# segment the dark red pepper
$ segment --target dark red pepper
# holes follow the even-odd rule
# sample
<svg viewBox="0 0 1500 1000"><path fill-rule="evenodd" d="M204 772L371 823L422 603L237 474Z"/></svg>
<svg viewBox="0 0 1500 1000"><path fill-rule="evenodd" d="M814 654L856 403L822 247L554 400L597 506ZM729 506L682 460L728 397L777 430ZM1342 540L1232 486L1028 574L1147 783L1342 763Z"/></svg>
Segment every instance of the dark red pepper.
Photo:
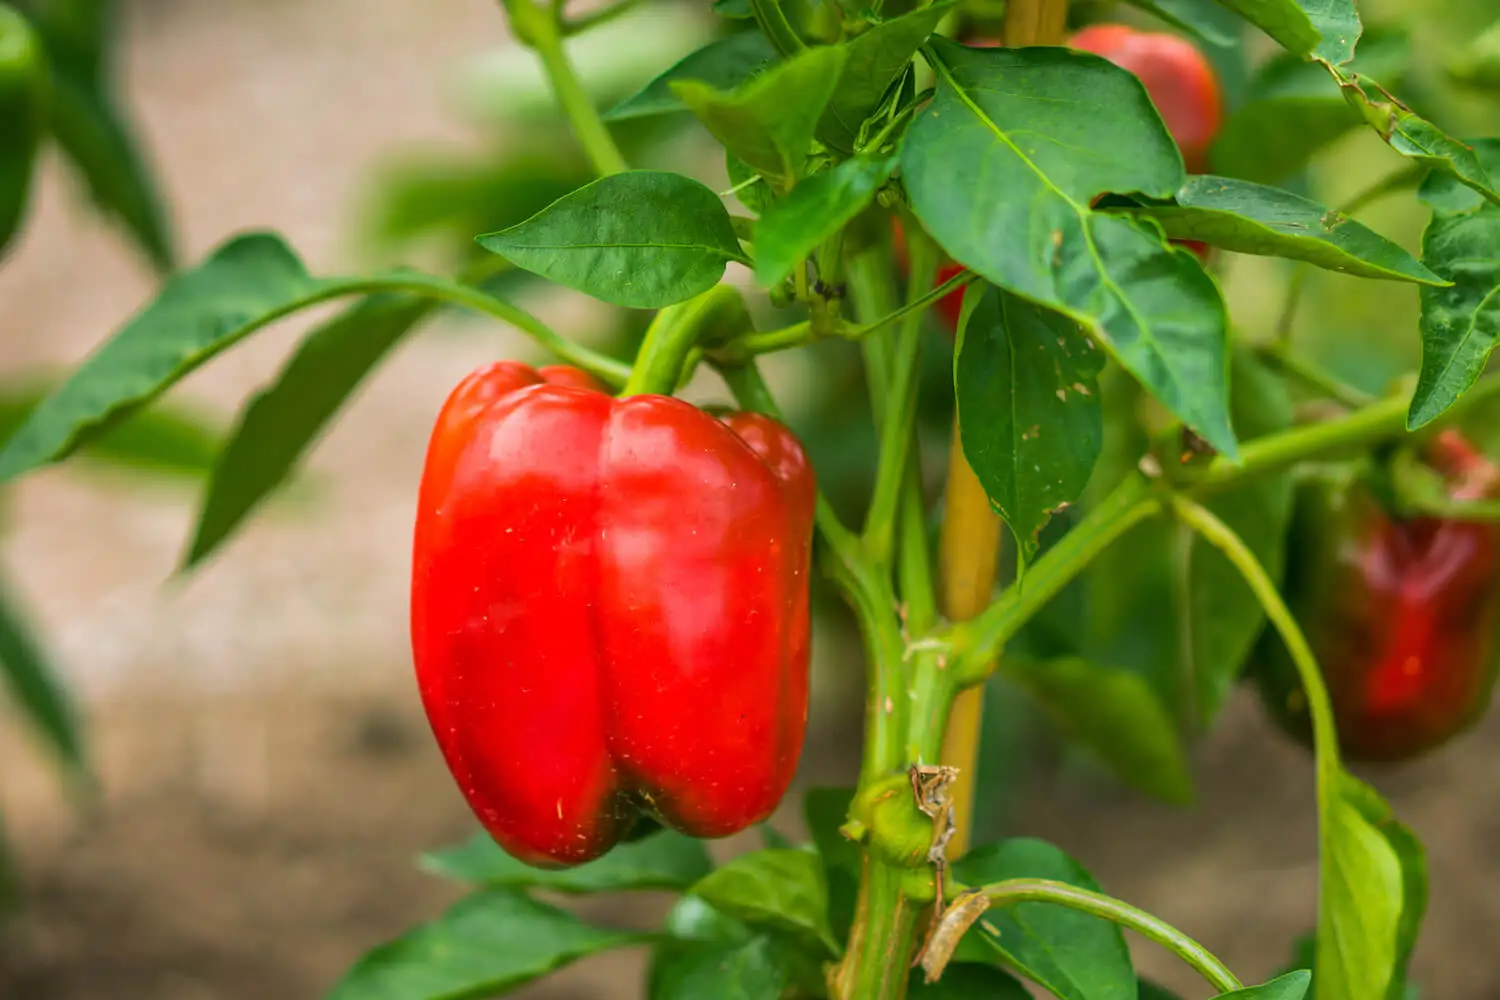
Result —
<svg viewBox="0 0 1500 1000"><path fill-rule="evenodd" d="M1496 677L1497 616L1500 612L1500 534L1493 525L1427 517L1400 519L1387 512L1368 487L1317 480L1301 487L1290 541L1285 596L1308 639L1330 693L1341 747L1354 760L1397 761L1412 758L1444 743L1476 721L1486 709ZM1252 670L1271 715L1304 743L1311 736L1305 696L1284 645L1267 629ZM1428 462L1455 481L1454 499L1475 499L1492 488L1495 470L1449 431L1428 448Z"/></svg>
<svg viewBox="0 0 1500 1000"><path fill-rule="evenodd" d="M412 599L413 650L423 703L443 754L470 806L493 837L514 856L536 865L575 865L607 852L645 810L680 831L703 837L726 836L768 816L788 787L799 759L808 705L809 631L808 578L815 488L811 467L792 432L766 416L738 412L718 419L676 398L648 395L615 400L582 371L499 362L474 372L450 394L431 437L416 519Z"/></svg>

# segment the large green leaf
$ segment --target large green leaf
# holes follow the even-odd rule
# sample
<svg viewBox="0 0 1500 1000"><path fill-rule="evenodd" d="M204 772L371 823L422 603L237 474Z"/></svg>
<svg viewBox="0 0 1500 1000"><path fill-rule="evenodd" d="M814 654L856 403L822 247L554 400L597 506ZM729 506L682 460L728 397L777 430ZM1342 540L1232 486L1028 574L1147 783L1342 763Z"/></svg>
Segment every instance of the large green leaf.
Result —
<svg viewBox="0 0 1500 1000"><path fill-rule="evenodd" d="M330 283L310 277L299 259L274 235L257 233L234 238L214 252L203 264L170 280L155 299L78 368L72 377L38 406L0 452L0 482L62 456L136 410L180 378L257 327L330 290Z"/></svg>
<svg viewBox="0 0 1500 1000"><path fill-rule="evenodd" d="M773 286L788 276L825 240L834 235L866 207L895 168L894 157L860 157L852 158L829 170L801 181L786 197L767 206L755 230L755 274L763 287Z"/></svg>
<svg viewBox="0 0 1500 1000"><path fill-rule="evenodd" d="M699 942L663 946L654 954L649 983L649 1000L703 1000L710 997L725 1000L778 1000L786 987L788 976L780 949L772 938L760 934L743 941Z"/></svg>
<svg viewBox="0 0 1500 1000"><path fill-rule="evenodd" d="M829 898L828 911L831 930L837 940L845 940L851 927L856 904L862 857L858 845L844 837L840 828L846 821L854 792L853 788L812 788L807 791L803 800L804 818L821 861Z"/></svg>
<svg viewBox="0 0 1500 1000"><path fill-rule="evenodd" d="M1077 500L1086 485L1100 451L1103 430L1097 379L1105 358L1068 317L987 285L977 303L966 310L953 363L959 425L965 455L991 500L1013 532L1026 561L1036 552L1039 533L1054 513Z"/></svg>
<svg viewBox="0 0 1500 1000"><path fill-rule="evenodd" d="M1220 0L1218 1L1264 31L1292 54L1299 56L1306 55L1318 47L1323 39L1309 9L1314 5L1328 2L1328 0L1307 0L1306 4L1294 0Z"/></svg>
<svg viewBox="0 0 1500 1000"><path fill-rule="evenodd" d="M1061 312L1083 326L1167 406L1220 451L1233 457L1238 451L1228 417L1225 309L1216 285L1190 253L1167 251L1162 236L1151 225L1089 210L1090 202L1103 191L1133 192L1166 199L1184 182L1182 160L1137 78L1099 57L1059 48L976 50L935 39L931 47L939 81L935 98L909 129L902 151L902 174L914 208L926 227L955 259L1018 295Z"/></svg>
<svg viewBox="0 0 1500 1000"><path fill-rule="evenodd" d="M1285 974L1263 984L1221 994L1217 1000L1302 1000L1307 997L1311 979L1311 974L1304 970Z"/></svg>
<svg viewBox="0 0 1500 1000"><path fill-rule="evenodd" d="M567 195L518 226L477 237L480 245L527 270L610 303L637 308L659 308L684 301L718 284L730 260L748 262L740 248L726 209L714 192L681 174L653 171L631 171L603 178Z"/></svg>
<svg viewBox="0 0 1500 1000"><path fill-rule="evenodd" d="M173 239L155 179L124 112L117 106L106 56L111 22L110 4L89 0L44 0L32 6L36 27L44 42L52 72L48 116L50 132L79 175L99 209L119 222L158 269L169 270L174 264Z"/></svg>
<svg viewBox="0 0 1500 1000"><path fill-rule="evenodd" d="M840 948L832 938L828 922L828 896L819 857L809 850L760 850L736 858L700 880L690 891L724 913L753 925L763 925L800 935L810 943L822 944L835 955Z"/></svg>
<svg viewBox="0 0 1500 1000"><path fill-rule="evenodd" d="M1223 29L1220 18L1215 17L1216 9L1205 4L1200 0L1124 0L1127 4L1151 15L1193 37L1201 44L1216 47L1225 47L1235 44L1235 36Z"/></svg>
<svg viewBox="0 0 1500 1000"><path fill-rule="evenodd" d="M907 66L919 48L953 7L953 0L942 1L877 24L842 45L846 56L839 84L823 113L817 128L817 136L833 148L846 152L853 150L863 123L877 108L889 87Z"/></svg>
<svg viewBox="0 0 1500 1000"><path fill-rule="evenodd" d="M760 31L740 32L712 42L683 58L636 93L605 113L605 120L622 120L687 110L687 106L671 87L675 81L694 80L718 89L732 89L763 72L777 61L776 51Z"/></svg>
<svg viewBox="0 0 1500 1000"><path fill-rule="evenodd" d="M44 124L46 77L45 58L41 42L27 20L8 5L0 4L0 259L19 228L29 203L33 168Z"/></svg>
<svg viewBox="0 0 1500 1000"><path fill-rule="evenodd" d="M1500 208L1443 175L1432 175L1422 189L1424 199L1436 207L1423 238L1423 260L1437 273L1454 283L1449 287L1423 287L1421 297L1422 364L1408 417L1408 428L1419 428L1438 417L1481 377L1500 338L1500 261L1494 251L1500 243ZM1500 159L1500 141L1490 140L1478 148L1487 160Z"/></svg>
<svg viewBox="0 0 1500 1000"><path fill-rule="evenodd" d="M287 479L299 461L367 375L412 328L436 309L432 301L404 295L383 295L364 298L308 333L272 384L252 397L242 409L237 428L219 455L203 499L193 538L184 560L186 568L198 564L236 530L259 504Z"/></svg>
<svg viewBox="0 0 1500 1000"><path fill-rule="evenodd" d="M1345 99L1363 115L1365 122L1379 134L1393 150L1416 163L1450 175L1494 203L1500 206L1500 183L1489 172L1472 146L1449 135L1396 100L1378 83L1362 74L1341 78L1340 84Z"/></svg>
<svg viewBox="0 0 1500 1000"><path fill-rule="evenodd" d="M328 1000L482 1000L512 989L589 954L642 942L644 935L589 926L564 911L515 892L493 891L470 895L434 921L422 925L365 955L330 992Z"/></svg>
<svg viewBox="0 0 1500 1000"><path fill-rule="evenodd" d="M50 663L36 638L32 635L24 612L17 604L4 579L0 577L0 677L14 704L42 737L71 776L82 777L86 771L85 751L77 714L66 687Z"/></svg>
<svg viewBox="0 0 1500 1000"><path fill-rule="evenodd" d="M654 889L685 890L712 871L712 863L701 841L670 830L664 830L637 841L621 844L599 859L571 868L544 871L513 859L485 833L478 833L462 845L425 854L422 859L423 868L444 877L486 888L540 888L569 893L587 893L633 889Z"/></svg>
<svg viewBox="0 0 1500 1000"><path fill-rule="evenodd" d="M670 87L720 142L748 165L785 186L801 174L810 150L815 128L837 86L844 61L844 50L835 46L812 47L728 92L694 80L674 81Z"/></svg>
<svg viewBox="0 0 1500 1000"><path fill-rule="evenodd" d="M1110 922L1054 904L1030 902L991 908L961 942L955 956L961 961L998 962L1048 989L1061 1000L1136 1000L1136 980L1125 941L1118 927ZM1088 872L1055 846L1039 840L1018 838L977 848L954 864L954 877L969 885L984 885L1017 878L1049 879L1096 891L1099 887Z"/></svg>
<svg viewBox="0 0 1500 1000"><path fill-rule="evenodd" d="M927 983L920 969L912 974L908 996L916 1000L1030 1000L1031 995L1021 983L1007 973L994 967L972 963L952 963L944 970L940 979L933 983Z"/></svg>
<svg viewBox="0 0 1500 1000"><path fill-rule="evenodd" d="M1184 747L1172 717L1145 677L1135 671L1100 666L1076 657L1042 661L1016 656L1002 657L999 671L1034 698L1048 717L1068 738L1069 742L1088 749L1125 784L1166 801L1183 804L1193 800L1193 785Z"/></svg>
<svg viewBox="0 0 1500 1000"><path fill-rule="evenodd" d="M1209 156L1215 173L1268 184L1282 181L1301 170L1315 153L1360 124L1361 115L1347 104L1334 81L1323 67L1290 53L1273 58L1258 69L1248 85L1244 101L1231 110L1217 136ZM1399 85L1411 59L1411 39L1404 31L1385 28L1368 32L1351 67Z"/></svg>
<svg viewBox="0 0 1500 1000"><path fill-rule="evenodd" d="M1357 276L1438 285L1444 281L1400 247L1343 214L1288 191L1234 179L1204 175L1190 177L1171 205L1146 206L1136 211L1159 221L1170 238L1202 241L1235 252L1280 257L1308 262L1323 268Z"/></svg>
<svg viewBox="0 0 1500 1000"><path fill-rule="evenodd" d="M211 471L222 444L222 433L213 420L194 410L158 401L108 428L79 449L78 457L108 468L141 474L153 478L202 479ZM0 447L20 428L30 414L61 382L56 378L23 375L13 381L0 380Z"/></svg>
<svg viewBox="0 0 1500 1000"><path fill-rule="evenodd" d="M1395 841L1384 829L1394 822L1388 807L1375 791L1344 772L1336 772L1320 821L1320 883L1317 958L1318 1000L1382 1000L1400 981L1404 947L1416 933L1407 913L1407 884L1418 884L1413 873L1404 870L1401 850L1409 844L1409 834L1401 833ZM1420 921L1420 905L1425 904L1425 879L1420 899L1409 900L1415 910L1415 921Z"/></svg>

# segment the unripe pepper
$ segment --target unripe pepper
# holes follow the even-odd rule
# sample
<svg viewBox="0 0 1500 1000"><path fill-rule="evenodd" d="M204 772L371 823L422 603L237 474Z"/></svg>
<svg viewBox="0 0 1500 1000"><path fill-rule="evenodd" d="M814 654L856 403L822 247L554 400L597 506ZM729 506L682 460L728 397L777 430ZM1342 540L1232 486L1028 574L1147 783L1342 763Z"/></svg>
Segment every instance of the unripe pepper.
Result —
<svg viewBox="0 0 1500 1000"><path fill-rule="evenodd" d="M1400 519L1389 513L1366 486L1315 480L1300 488L1288 551L1286 598L1309 642L1330 693L1341 748L1351 759L1373 761L1407 760L1441 745L1476 721L1487 707L1497 672L1497 618L1500 614L1500 535L1494 525L1428 517ZM1284 644L1267 629L1252 668L1266 706L1281 726L1305 743L1311 734L1306 699ZM1454 499L1476 499L1493 484L1493 468L1448 431L1428 451L1428 462L1455 481Z"/></svg>
<svg viewBox="0 0 1500 1000"><path fill-rule="evenodd" d="M445 759L474 813L505 850L535 866L571 865L600 856L625 835L642 810L691 836L728 836L768 816L788 788L799 758L808 707L809 629L808 579L815 490L812 469L792 432L762 414L732 413L719 419L678 399L650 394L615 400L577 369L499 362L472 373L448 397L431 436L416 519L411 615L414 660L423 703Z"/></svg>

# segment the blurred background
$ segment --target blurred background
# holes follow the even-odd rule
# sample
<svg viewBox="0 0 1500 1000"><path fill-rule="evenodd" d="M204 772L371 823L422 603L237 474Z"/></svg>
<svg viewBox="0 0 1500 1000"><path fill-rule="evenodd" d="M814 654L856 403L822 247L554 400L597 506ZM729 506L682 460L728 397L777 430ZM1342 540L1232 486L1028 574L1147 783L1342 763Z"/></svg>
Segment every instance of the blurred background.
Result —
<svg viewBox="0 0 1500 1000"><path fill-rule="evenodd" d="M21 888L21 909L0 927L0 998L7 1000L314 1000L365 950L457 899L458 891L417 871L416 854L467 837L473 825L429 738L410 674L406 614L411 519L426 434L447 390L477 364L501 356L536 357L530 346L495 324L448 314L399 346L352 399L295 481L193 575L176 576L215 444L322 312L273 327L189 377L169 398L181 446L174 472L146 476L98 464L45 469L0 493L0 562L14 602L75 697L101 794L80 813L61 786L52 760L15 715L0 715L0 809ZM344 273L394 260L456 268L469 235L514 222L588 177L585 166L549 121L546 90L529 56L508 46L503 18L492 0L267 0L257 3L122 0L116 45L121 94L158 176L184 262L196 261L235 230L279 229L318 273ZM1194 934L1248 979L1279 969L1314 918L1315 851L1310 758L1272 729L1245 691L1194 750L1199 801L1186 809L1147 801L1062 749L1041 720L996 686L981 787L985 831L1046 836L1088 865L1106 888ZM1414 972L1431 1000L1486 1000L1500 995L1500 968L1484 957L1500 929L1500 721L1493 720L1417 764L1366 773L1428 844L1433 897ZM7 388L75 364L153 294L156 278L129 242L92 212L56 154L44 157L28 225L0 269L0 378ZM1375 391L1417 362L1415 289L1314 274L1296 327L1299 344L1353 382ZM1438 121L1457 134L1496 133L1500 108L1445 93L1437 55L1492 16L1473 0L1368 0L1362 13L1413 32L1408 93L1436 101ZM817 632L815 710L800 785L850 784L858 767L860 649L847 623L830 608ZM626 95L716 30L706 2L650 5L577 53L602 101ZM1370 134L1352 133L1323 151L1301 183L1335 205L1400 165ZM639 997L644 955L627 951L593 958L521 994L550 1000ZM1257 337L1275 328L1289 271L1276 261L1229 259L1223 273L1236 321ZM724 164L684 121L622 132L638 164L665 163L725 188ZM626 346L640 326L580 300L515 281L510 291L554 325ZM776 369L802 418L811 420L848 357L814 355ZM1425 213L1408 197L1383 201L1360 218L1416 250ZM644 925L660 917L665 901L648 896L589 901L591 915ZM1193 996L1197 985L1150 947L1137 948L1142 970ZM801 820L790 804L774 824L795 835ZM855 465L861 450L809 442ZM942 389L946 357L937 349L932 384Z"/></svg>

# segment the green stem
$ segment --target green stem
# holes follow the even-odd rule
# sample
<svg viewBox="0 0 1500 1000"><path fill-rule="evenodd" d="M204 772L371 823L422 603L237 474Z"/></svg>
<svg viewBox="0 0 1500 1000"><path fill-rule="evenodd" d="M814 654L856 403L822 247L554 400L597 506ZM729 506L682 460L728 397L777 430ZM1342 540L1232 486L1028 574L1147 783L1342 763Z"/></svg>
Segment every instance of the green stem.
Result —
<svg viewBox="0 0 1500 1000"><path fill-rule="evenodd" d="M755 356L803 346L818 339L810 321L803 321L786 327L762 333L752 333L736 339L714 353L715 358L729 364L746 361Z"/></svg>
<svg viewBox="0 0 1500 1000"><path fill-rule="evenodd" d="M874 321L853 329L848 335L852 338L862 338L887 326L920 313L956 289L968 284L978 277L975 273L966 269L951 277L936 287L931 287L917 298ZM912 272L913 276L919 274L913 255ZM912 251L915 255L915 244L920 241L912 238Z"/></svg>
<svg viewBox="0 0 1500 1000"><path fill-rule="evenodd" d="M914 435L922 328L920 311L905 308L890 362L889 381L879 389L885 399L875 483L863 535L874 559L882 565L890 562L901 488ZM937 258L936 246L923 234L915 231L909 241L910 271L909 298L918 296L930 288Z"/></svg>
<svg viewBox="0 0 1500 1000"><path fill-rule="evenodd" d="M784 56L792 56L806 49L805 44L790 25L778 0L749 0L755 20L772 45Z"/></svg>
<svg viewBox="0 0 1500 1000"><path fill-rule="evenodd" d="M568 119L579 142L597 174L605 176L626 171L628 166L578 77L565 51L563 26L555 10L543 7L534 0L503 0L517 38L534 50L542 63L554 93Z"/></svg>
<svg viewBox="0 0 1500 1000"><path fill-rule="evenodd" d="M727 339L749 327L750 319L738 290L728 285L718 285L688 301L660 310L648 328L629 378L624 386L623 395L656 394L671 395L679 384L690 353L700 342Z"/></svg>
<svg viewBox="0 0 1500 1000"><path fill-rule="evenodd" d="M950 642L957 659L949 670L958 674L947 682L965 686L982 681L1003 645L1051 599L1086 567L1088 562L1141 521L1161 511L1161 499L1153 494L1150 483L1141 474L1131 474L1027 570L1023 587L1013 582L988 608L972 620L952 626ZM917 699L922 699L926 692L918 691Z"/></svg>
<svg viewBox="0 0 1500 1000"><path fill-rule="evenodd" d="M910 949L914 934L918 908L902 894L902 871L882 864L866 851L855 918L844 963L837 969L832 996L837 1000L888 1000L905 997L910 971Z"/></svg>
<svg viewBox="0 0 1500 1000"><path fill-rule="evenodd" d="M1293 267L1293 274L1288 286L1275 329L1274 344L1279 349L1285 350L1290 343L1296 316L1310 271L1310 266L1296 263Z"/></svg>
<svg viewBox="0 0 1500 1000"><path fill-rule="evenodd" d="M1047 903L1065 907L1106 920L1138 933L1169 950L1200 974L1220 993L1243 989L1242 984L1224 964L1199 943L1165 922L1129 904L1109 896L1066 883L1042 879L1013 879L986 886L979 890L989 899L992 906L1009 906L1024 903Z"/></svg>
<svg viewBox="0 0 1500 1000"><path fill-rule="evenodd" d="M581 33L610 21L626 13L640 5L641 0L617 0L613 5L595 10L575 19L564 21L562 29L564 36L570 36Z"/></svg>
<svg viewBox="0 0 1500 1000"><path fill-rule="evenodd" d="M905 611L905 623L909 634L924 634L935 625L938 617L926 519L926 507L922 484L921 457L915 441L909 454L901 488L897 562L899 598Z"/></svg>
<svg viewBox="0 0 1500 1000"><path fill-rule="evenodd" d="M1315 658L1298 624L1283 600L1276 585L1254 554L1231 528L1205 507L1186 497L1173 496L1170 507L1176 517L1199 533L1205 540L1220 550L1237 569L1260 603L1267 616L1280 635L1296 667L1306 695L1313 726L1317 766L1320 813L1325 815L1332 787L1341 766L1332 704Z"/></svg>

